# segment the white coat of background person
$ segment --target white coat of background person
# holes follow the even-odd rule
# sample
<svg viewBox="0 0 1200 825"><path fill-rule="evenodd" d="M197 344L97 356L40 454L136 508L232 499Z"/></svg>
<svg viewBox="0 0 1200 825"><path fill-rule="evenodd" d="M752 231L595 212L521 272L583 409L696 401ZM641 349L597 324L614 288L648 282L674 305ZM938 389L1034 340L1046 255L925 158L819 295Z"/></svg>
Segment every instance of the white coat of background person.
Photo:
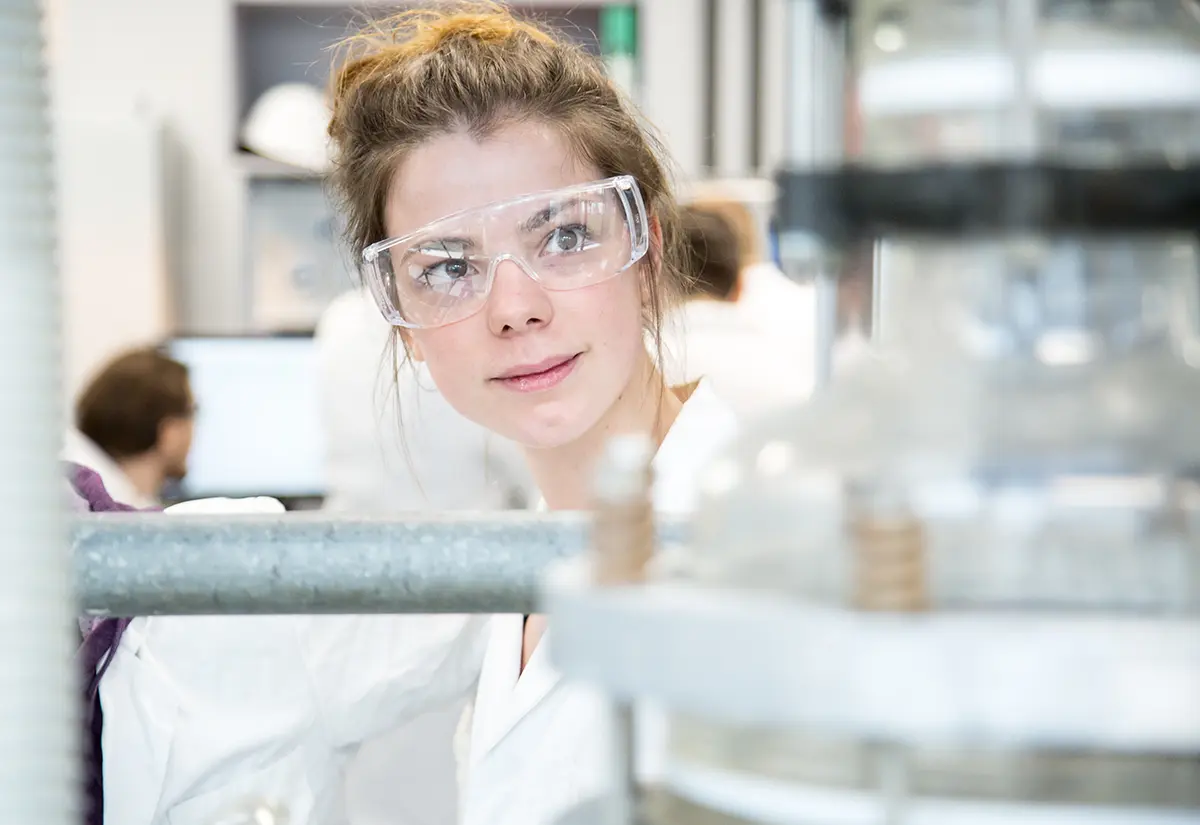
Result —
<svg viewBox="0 0 1200 825"><path fill-rule="evenodd" d="M440 4L365 42L337 72L331 132L340 156L331 181L345 212L348 238L386 318L405 327L406 341L456 411L520 445L549 510L589 510L594 467L610 435L645 432L659 444L654 501L659 510L690 511L700 470L736 431L735 417L707 383L670 388L643 340L662 323L662 299L678 281L680 262L664 244L676 206L659 146L593 57L546 29L491 4L469 12ZM119 797L108 825L203 825L252 799L276 799L288 805L289 825L339 823L340 766L359 743L438 700L475 691L462 797L464 825L553 825L572 807L612 788L599 697L555 673L546 647L554 628L536 616L228 619L146 619L144 632L122 642L102 687L105 792Z"/></svg>
<svg viewBox="0 0 1200 825"><path fill-rule="evenodd" d="M320 396L327 453L325 511L349 515L381 515L435 511L489 511L522 506L536 494L519 449L459 414L440 396L422 365L408 361L396 364L391 341L394 332L367 291L357 288L336 298L321 316L315 334ZM456 769L451 742L462 708L461 702L427 714L366 744L348 765L346 807L350 825L444 825L456 820Z"/></svg>
<svg viewBox="0 0 1200 825"><path fill-rule="evenodd" d="M669 376L677 382L707 377L719 395L734 408L741 420L753 420L804 401L812 393L815 377L815 307L812 289L790 281L772 264L761 259L758 229L749 208L737 201L707 200L694 202L682 210L685 238L696 280L683 304L671 315L669 347Z"/></svg>

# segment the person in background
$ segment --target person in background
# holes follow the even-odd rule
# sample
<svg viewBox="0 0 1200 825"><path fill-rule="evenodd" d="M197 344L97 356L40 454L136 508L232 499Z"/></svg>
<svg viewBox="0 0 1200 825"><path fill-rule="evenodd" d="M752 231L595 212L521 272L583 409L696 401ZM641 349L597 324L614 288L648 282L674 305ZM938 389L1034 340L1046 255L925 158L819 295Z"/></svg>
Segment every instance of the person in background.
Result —
<svg viewBox="0 0 1200 825"><path fill-rule="evenodd" d="M798 283L786 276L765 251L765 229L759 225L749 207L742 201L717 197L715 193L693 200L692 206L725 217L738 235L741 258L738 305L770 338L773 362L783 367L775 379L782 403L798 403L810 396L815 382L815 347L816 315L815 292L811 285Z"/></svg>
<svg viewBox="0 0 1200 825"><path fill-rule="evenodd" d="M689 285L688 300L693 303L707 300L735 306L740 292L740 273L743 255L741 242L733 226L721 214L693 207L685 207L680 209L685 251L693 279Z"/></svg>
<svg viewBox="0 0 1200 825"><path fill-rule="evenodd" d="M73 428L67 431L62 458L95 470L115 499L139 508L157 507L164 484L182 479L186 475L193 436L195 407L187 367L151 348L127 351L106 364L77 397Z"/></svg>
<svg viewBox="0 0 1200 825"><path fill-rule="evenodd" d="M811 307L805 289L790 283L781 273L769 274L755 258L754 222L745 206L731 202L716 205L696 203L681 209L683 236L692 279L686 301L670 318L669 375L675 381L710 379L716 392L745 421L803 401L812 387Z"/></svg>

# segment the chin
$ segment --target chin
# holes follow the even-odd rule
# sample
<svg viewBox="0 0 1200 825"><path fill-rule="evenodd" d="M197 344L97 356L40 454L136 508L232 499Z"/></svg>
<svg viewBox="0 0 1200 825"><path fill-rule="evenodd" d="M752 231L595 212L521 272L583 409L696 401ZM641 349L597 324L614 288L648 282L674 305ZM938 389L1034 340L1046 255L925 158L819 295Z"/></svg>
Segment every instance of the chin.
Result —
<svg viewBox="0 0 1200 825"><path fill-rule="evenodd" d="M599 416L587 416L583 414L586 405L575 404L565 405L557 402L538 406L516 419L496 424L488 428L522 446L531 449L552 449L573 443L582 437L597 423Z"/></svg>

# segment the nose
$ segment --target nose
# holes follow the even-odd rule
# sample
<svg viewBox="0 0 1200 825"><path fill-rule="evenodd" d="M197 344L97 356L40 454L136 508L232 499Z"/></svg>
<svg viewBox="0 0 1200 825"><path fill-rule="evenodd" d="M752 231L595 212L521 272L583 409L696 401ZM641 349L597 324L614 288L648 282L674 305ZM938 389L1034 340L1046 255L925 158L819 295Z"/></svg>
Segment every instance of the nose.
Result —
<svg viewBox="0 0 1200 825"><path fill-rule="evenodd" d="M553 317L553 308L549 295L519 261L505 257L497 263L486 308L490 330L497 335L510 335L549 324Z"/></svg>

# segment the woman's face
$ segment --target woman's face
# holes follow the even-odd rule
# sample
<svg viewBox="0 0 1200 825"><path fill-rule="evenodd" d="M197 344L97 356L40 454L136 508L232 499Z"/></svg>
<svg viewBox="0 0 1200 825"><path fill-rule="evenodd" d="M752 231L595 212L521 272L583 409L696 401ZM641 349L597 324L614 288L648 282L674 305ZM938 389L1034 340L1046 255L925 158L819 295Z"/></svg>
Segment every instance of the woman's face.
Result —
<svg viewBox="0 0 1200 825"><path fill-rule="evenodd" d="M413 356L425 362L441 393L460 413L494 432L529 447L550 448L573 442L594 427L625 391L648 357L643 343L641 263L616 277L570 291L547 291L513 261L501 261L484 308L470 317L447 326L410 331ZM599 171L576 161L562 136L552 127L523 122L508 126L480 143L463 132L442 136L413 151L395 174L384 212L388 237L405 235L449 214L541 191L599 180Z"/></svg>

